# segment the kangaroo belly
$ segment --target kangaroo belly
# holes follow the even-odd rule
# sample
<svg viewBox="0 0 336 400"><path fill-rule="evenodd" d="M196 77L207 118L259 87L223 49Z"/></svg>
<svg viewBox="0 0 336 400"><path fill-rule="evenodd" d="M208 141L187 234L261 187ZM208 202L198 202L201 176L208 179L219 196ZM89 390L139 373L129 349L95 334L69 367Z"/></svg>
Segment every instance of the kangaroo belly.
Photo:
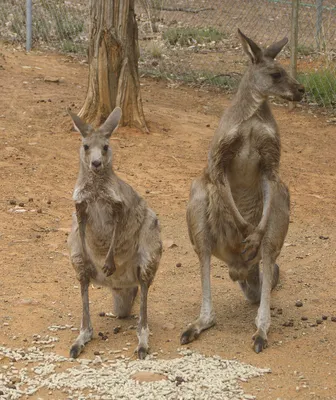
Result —
<svg viewBox="0 0 336 400"><path fill-rule="evenodd" d="M95 268L96 266L97 273L93 281L100 285L105 286L116 289L121 288L127 288L136 286L139 282L138 281L137 264L135 263L131 265L125 264L116 263L116 270L112 276L106 276L102 269L102 264L95 264Z"/></svg>
<svg viewBox="0 0 336 400"><path fill-rule="evenodd" d="M263 205L263 197L262 193L261 188L257 182L254 188L234 188L232 194L238 209L245 220L255 226L259 223L262 215Z"/></svg>

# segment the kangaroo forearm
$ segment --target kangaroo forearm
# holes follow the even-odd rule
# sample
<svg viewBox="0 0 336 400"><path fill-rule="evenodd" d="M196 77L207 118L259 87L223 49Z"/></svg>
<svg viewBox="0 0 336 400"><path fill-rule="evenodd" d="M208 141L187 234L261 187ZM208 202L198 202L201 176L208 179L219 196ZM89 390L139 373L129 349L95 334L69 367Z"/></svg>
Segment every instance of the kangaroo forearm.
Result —
<svg viewBox="0 0 336 400"><path fill-rule="evenodd" d="M80 202L82 203L75 203L76 213L78 225L80 240L81 245L82 249L82 252L84 260L87 261L88 257L86 246L85 235L87 221L87 217L86 208L87 206L85 202Z"/></svg>
<svg viewBox="0 0 336 400"><path fill-rule="evenodd" d="M248 226L248 224L239 211L235 203L234 199L232 195L230 184L228 180L224 174L224 176L221 191L225 195L227 204L228 206L235 223L237 227L241 233L245 233L244 232Z"/></svg>
<svg viewBox="0 0 336 400"><path fill-rule="evenodd" d="M272 201L273 191L271 181L265 176L267 175L263 175L262 180L263 205L263 210L261 219L256 229L256 231L260 233L262 235L264 235L266 230L270 214Z"/></svg>
<svg viewBox="0 0 336 400"><path fill-rule="evenodd" d="M116 270L116 267L114 259L114 248L115 242L114 244L115 233L115 229L113 229L110 246L109 247L108 252L106 256L104 265L103 270L106 274L108 276L112 275Z"/></svg>
<svg viewBox="0 0 336 400"><path fill-rule="evenodd" d="M109 264L110 265L115 265L114 258L114 241L115 233L113 230L113 232L110 245L109 248L108 253L107 253L105 262Z"/></svg>

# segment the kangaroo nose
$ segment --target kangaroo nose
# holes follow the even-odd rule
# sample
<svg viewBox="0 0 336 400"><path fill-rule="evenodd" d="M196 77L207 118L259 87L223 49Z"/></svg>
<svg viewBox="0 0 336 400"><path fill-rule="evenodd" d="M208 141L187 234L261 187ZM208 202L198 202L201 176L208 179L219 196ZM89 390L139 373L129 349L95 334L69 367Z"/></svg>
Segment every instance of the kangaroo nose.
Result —
<svg viewBox="0 0 336 400"><path fill-rule="evenodd" d="M298 89L299 92L303 94L305 93L305 89L303 85L300 85Z"/></svg>
<svg viewBox="0 0 336 400"><path fill-rule="evenodd" d="M96 167L94 168L99 168L101 165L101 161L97 160L96 160L92 162L92 166Z"/></svg>

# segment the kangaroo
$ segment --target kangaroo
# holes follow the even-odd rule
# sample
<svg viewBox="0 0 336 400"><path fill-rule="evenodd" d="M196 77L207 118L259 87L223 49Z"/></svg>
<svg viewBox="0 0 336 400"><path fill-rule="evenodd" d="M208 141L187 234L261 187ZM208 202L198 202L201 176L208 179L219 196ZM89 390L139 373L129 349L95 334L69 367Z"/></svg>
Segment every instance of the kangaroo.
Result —
<svg viewBox="0 0 336 400"><path fill-rule="evenodd" d="M121 116L121 109L116 107L102 126L96 130L69 111L76 130L81 134L80 163L79 173L73 196L75 203L76 211L73 215L72 229L68 239L70 258L80 283L83 311L80 333L70 349L70 357L77 358L82 351L86 343L92 339L93 330L90 318L88 289L91 280L111 289L113 298L113 311L120 319L129 316L139 285L141 289L140 316L137 333L138 337L138 357L143 360L148 353L147 294L156 273L162 253L159 223L155 213L148 207L146 203L132 188L115 174L112 167L112 151L109 145L109 138L117 127Z"/></svg>
<svg viewBox="0 0 336 400"><path fill-rule="evenodd" d="M280 147L280 138L276 122L272 114L268 100L268 96L276 96L291 101L300 101L304 93L304 87L291 77L274 59L288 41L287 37L263 50L253 41L238 30L243 49L250 59L251 63L241 81L237 92L229 108L224 112L210 146L207 165L202 175L194 180L191 186L189 201L187 207L187 221L190 240L199 259L201 269L202 303L199 317L181 334L181 344L186 344L197 338L202 331L215 325L215 315L212 305L210 277L210 264L212 254L228 265L230 279L238 282L247 300L260 304L255 322L257 329L253 337L253 349L258 353L267 347L267 335L270 325L270 307L271 291L277 285L279 277L279 268L276 262L282 247L288 230L290 205L288 189L279 177ZM258 267L262 258L262 273Z"/></svg>

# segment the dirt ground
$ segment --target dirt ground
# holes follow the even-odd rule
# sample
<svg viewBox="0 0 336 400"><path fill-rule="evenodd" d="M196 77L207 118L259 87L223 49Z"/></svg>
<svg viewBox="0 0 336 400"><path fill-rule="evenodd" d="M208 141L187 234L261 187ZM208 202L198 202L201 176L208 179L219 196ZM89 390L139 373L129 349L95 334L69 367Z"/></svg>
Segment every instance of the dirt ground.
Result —
<svg viewBox="0 0 336 400"><path fill-rule="evenodd" d="M78 170L79 135L70 130L71 124L65 110L69 105L77 112L84 101L88 69L86 65L60 55L32 53L28 54L3 46L0 57L0 176L1 182L0 257L0 345L11 347L28 346L34 334L50 334L48 327L55 324L79 326L81 306L78 284L68 258L66 240L74 207L71 197ZM324 119L299 108L291 113L284 107L273 107L282 135L282 178L290 186L292 208L290 229L279 261L282 281L272 297L273 316L268 349L259 355L252 352L252 337L257 309L246 302L236 284L229 280L227 267L219 260L213 258L212 281L214 304L217 315L217 325L203 334L189 347L205 354L233 358L262 367L271 367L272 373L244 384L245 390L260 399L336 399L336 322L331 322L331 316L336 316L336 230L335 226L336 160L336 129ZM151 132L148 136L129 129L120 129L112 139L115 168L118 174L135 188L158 214L161 222L164 251L160 268L149 297L149 316L152 335L150 341L152 352L159 352L160 357L175 357L181 331L198 314L201 294L198 262L188 239L185 217L185 208L191 181L205 165L209 143L221 113L230 99L221 93L202 91L152 80L142 80L142 92L145 113ZM124 348L127 341L132 343L131 349L123 354L130 356L137 343L135 331L127 328L137 321L100 317L98 313L111 311L111 298L108 290L95 287L90 290L91 311L95 334L93 340L86 348L83 356L93 356L93 352ZM77 333L68 329L59 332L60 342L56 343L55 352L66 356ZM25 212L15 212L11 200L24 204ZM60 83L45 82L44 77L62 78ZM108 341L101 340L98 331L110 337ZM113 328L121 325L121 332L113 335ZM323 315L328 316L328 320L315 324ZM300 309L294 305L298 299L304 303ZM168 248L168 241L173 241L178 247ZM136 315L139 306L138 301L133 309Z"/></svg>

